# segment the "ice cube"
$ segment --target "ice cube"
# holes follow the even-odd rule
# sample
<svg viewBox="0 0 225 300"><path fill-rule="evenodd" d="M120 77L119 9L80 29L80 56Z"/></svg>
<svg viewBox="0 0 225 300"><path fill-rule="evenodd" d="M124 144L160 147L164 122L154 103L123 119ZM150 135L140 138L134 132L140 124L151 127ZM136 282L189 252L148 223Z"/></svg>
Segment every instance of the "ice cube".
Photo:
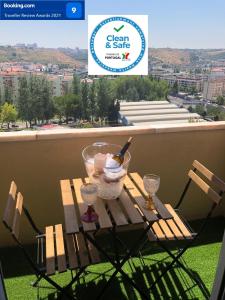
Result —
<svg viewBox="0 0 225 300"><path fill-rule="evenodd" d="M112 158L112 155L111 157L107 157L105 166L106 168L111 170L112 168L112 170L115 169L115 173L116 172L120 171L121 167L117 161ZM118 169L120 170L117 170Z"/></svg>
<svg viewBox="0 0 225 300"><path fill-rule="evenodd" d="M122 167L118 167L120 168L117 168L118 172L111 172L111 168L110 170L104 168L104 178L103 176L104 181L108 183L115 182L119 182L121 178L123 178L125 176L126 172Z"/></svg>
<svg viewBox="0 0 225 300"><path fill-rule="evenodd" d="M94 168L96 173L103 173L103 168L105 167L106 161L106 155L101 153L99 153L95 155L94 158Z"/></svg>

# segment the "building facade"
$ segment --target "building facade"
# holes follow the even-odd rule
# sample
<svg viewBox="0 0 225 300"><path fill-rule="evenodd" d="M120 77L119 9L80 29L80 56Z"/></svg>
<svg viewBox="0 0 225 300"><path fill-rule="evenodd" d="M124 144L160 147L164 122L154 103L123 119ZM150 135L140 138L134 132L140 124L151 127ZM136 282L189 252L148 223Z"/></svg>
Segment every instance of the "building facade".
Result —
<svg viewBox="0 0 225 300"><path fill-rule="evenodd" d="M221 76L219 77L214 77L210 78L206 81L204 83L203 95L204 99L214 101L216 100L218 96L222 96L225 95L225 76Z"/></svg>
<svg viewBox="0 0 225 300"><path fill-rule="evenodd" d="M165 80L171 87L177 82L179 90L194 90L197 92L201 92L203 91L203 87L204 79L202 76L193 76L175 75L170 75L166 74L168 75L153 75L160 80Z"/></svg>

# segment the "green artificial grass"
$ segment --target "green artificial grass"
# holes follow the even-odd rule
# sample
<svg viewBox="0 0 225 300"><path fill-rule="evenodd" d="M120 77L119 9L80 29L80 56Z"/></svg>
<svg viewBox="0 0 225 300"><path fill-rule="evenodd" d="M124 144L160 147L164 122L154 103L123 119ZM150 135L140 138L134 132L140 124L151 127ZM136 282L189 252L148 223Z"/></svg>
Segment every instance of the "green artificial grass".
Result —
<svg viewBox="0 0 225 300"><path fill-rule="evenodd" d="M19 249L16 248L0 249L0 257L3 263L3 270L5 277L6 288L9 300L58 299L56 292L45 280L41 280L39 289L31 287L30 283L35 280L35 277L26 263ZM219 256L223 231L225 227L225 221L221 218L217 218L211 222L198 243L188 250L184 256L185 262L192 271L200 279L205 290L211 291ZM149 299L170 299L174 300L179 299L203 299L207 298L184 271L177 267L170 270L163 279L149 295ZM171 259L159 261L166 257L166 254L148 243L144 250L144 262L141 262L139 258L134 258L130 264L126 263L123 270L131 276L139 286L147 293L150 284L156 276L160 274L162 270ZM94 299L99 293L109 276L113 271L109 263L105 262L100 264L87 268L88 274L80 280L79 284L73 286L78 298L83 300ZM133 300L141 299L137 293L119 274L105 294L103 299L112 300L124 300L128 299ZM51 277L62 286L67 284L71 278L70 272L66 272ZM132 240L134 233L127 233L122 235L123 239ZM197 229L198 223L192 225Z"/></svg>

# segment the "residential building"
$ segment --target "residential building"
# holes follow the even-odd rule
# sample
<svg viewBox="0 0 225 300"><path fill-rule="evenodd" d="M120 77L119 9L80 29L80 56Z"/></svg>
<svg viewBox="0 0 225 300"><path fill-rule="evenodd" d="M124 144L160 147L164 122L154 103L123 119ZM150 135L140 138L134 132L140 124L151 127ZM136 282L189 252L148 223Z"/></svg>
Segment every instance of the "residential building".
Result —
<svg viewBox="0 0 225 300"><path fill-rule="evenodd" d="M25 72L0 72L0 92L2 97L4 97L7 91L7 88L10 93L11 99L9 99L13 102L15 102L18 96L19 90L19 77L25 74L23 73Z"/></svg>
<svg viewBox="0 0 225 300"><path fill-rule="evenodd" d="M53 97L58 97L64 95L70 91L72 87L73 76L71 75L48 75L47 77L49 81L50 81L52 85L52 89Z"/></svg>
<svg viewBox="0 0 225 300"><path fill-rule="evenodd" d="M210 77L207 81L204 82L203 97L204 99L209 100L216 100L217 97L225 94L225 76L212 76L214 77Z"/></svg>
<svg viewBox="0 0 225 300"><path fill-rule="evenodd" d="M189 76L174 74L176 75L170 75L166 74L156 75L152 75L160 80L164 80L167 81L170 86L173 86L177 81L179 90L189 90L193 89L197 91L197 92L201 92L203 89L204 76Z"/></svg>

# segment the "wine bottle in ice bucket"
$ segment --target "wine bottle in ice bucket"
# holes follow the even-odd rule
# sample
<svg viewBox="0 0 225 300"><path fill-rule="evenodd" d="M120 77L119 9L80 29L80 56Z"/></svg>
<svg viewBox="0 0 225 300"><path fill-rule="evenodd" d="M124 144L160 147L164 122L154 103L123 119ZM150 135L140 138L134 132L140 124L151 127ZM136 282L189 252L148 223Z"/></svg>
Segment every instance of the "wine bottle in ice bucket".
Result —
<svg viewBox="0 0 225 300"><path fill-rule="evenodd" d="M117 163L113 166L116 167L120 166L122 165L124 161L124 157L126 153L126 152L131 144L131 142L133 138L134 137L130 137L126 143L120 151L119 153L113 155L112 160L113 160Z"/></svg>
<svg viewBox="0 0 225 300"><path fill-rule="evenodd" d="M106 143L107 142L97 142L84 148L82 152L82 155L90 182L96 184L98 187L98 197L109 200L117 198L120 194L123 188L123 183L127 173L131 156L128 150L132 139L131 137L123 147L119 145Z"/></svg>

